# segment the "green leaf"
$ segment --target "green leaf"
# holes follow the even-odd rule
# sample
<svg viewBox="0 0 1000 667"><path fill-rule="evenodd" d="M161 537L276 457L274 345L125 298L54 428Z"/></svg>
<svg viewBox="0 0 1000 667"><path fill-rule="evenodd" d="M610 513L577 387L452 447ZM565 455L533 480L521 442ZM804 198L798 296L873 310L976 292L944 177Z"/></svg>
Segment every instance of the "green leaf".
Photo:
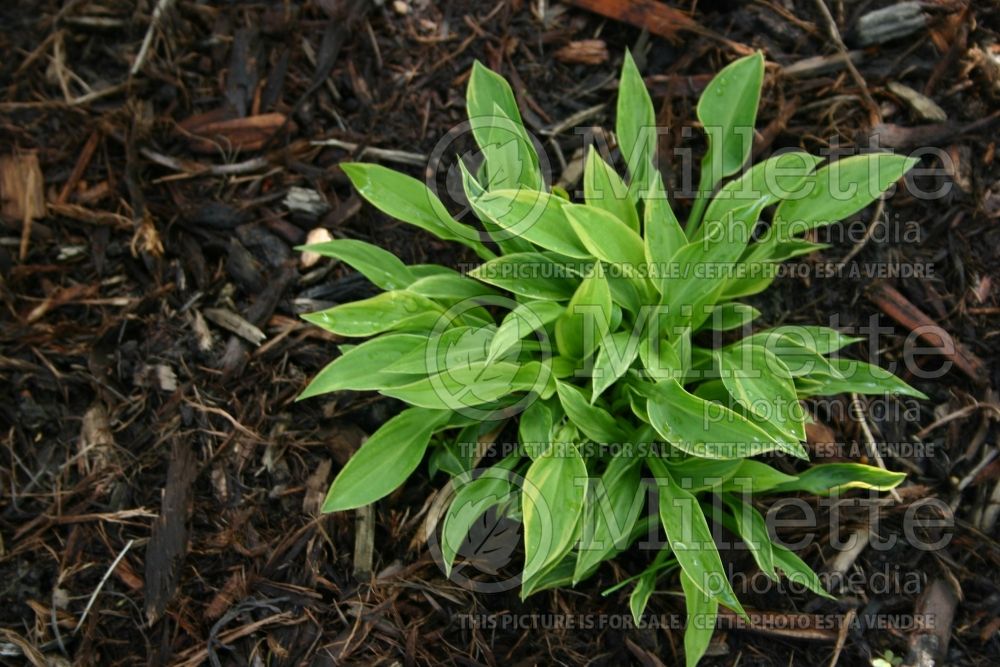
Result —
<svg viewBox="0 0 1000 667"><path fill-rule="evenodd" d="M486 191L469 171L464 162L460 159L458 165L461 173L463 190L470 207L482 224L490 238L500 247L503 255L521 252L529 252L534 251L534 247L525 240L502 229L494 223L488 214L477 206L478 199L484 195Z"/></svg>
<svg viewBox="0 0 1000 667"><path fill-rule="evenodd" d="M494 128L499 126L507 132L517 134L525 152L524 158L537 170L538 164L538 157L523 124L514 94L508 82L500 75L492 71L476 60L473 64L466 95L467 111L472 132L480 148L485 150L494 138ZM502 121L510 121L509 125Z"/></svg>
<svg viewBox="0 0 1000 667"><path fill-rule="evenodd" d="M799 477L786 474L762 462L749 459L740 462L738 466L722 485L721 491L733 491L738 493L751 495L768 492L783 484L795 482Z"/></svg>
<svg viewBox="0 0 1000 667"><path fill-rule="evenodd" d="M341 167L361 196L387 215L421 228L442 239L456 241L473 249L481 258L488 259L494 256L479 240L479 232L473 228L457 221L452 217L437 196L423 183L412 177L376 164L360 163L340 163Z"/></svg>
<svg viewBox="0 0 1000 667"><path fill-rule="evenodd" d="M529 301L518 305L506 315L491 342L487 357L488 363L502 357L518 346L518 342L535 332L541 331L565 312L565 307L552 301Z"/></svg>
<svg viewBox="0 0 1000 667"><path fill-rule="evenodd" d="M623 265L623 269L640 270L645 263L644 245L641 237L627 225L612 214L605 210L585 205L569 204L562 207L571 226L590 255L609 263Z"/></svg>
<svg viewBox="0 0 1000 667"><path fill-rule="evenodd" d="M666 293L666 272L670 270L671 263L678 251L689 242L670 205L660 176L657 172L651 180L652 185L650 193L644 204L643 217L643 234L645 257L650 266L650 276L661 295Z"/></svg>
<svg viewBox="0 0 1000 667"><path fill-rule="evenodd" d="M707 246L704 241L693 242L680 248L670 261L672 272L661 280L662 297L661 301L666 307L666 324L669 328L688 326L697 327L708 318L725 284L723 278L728 275L728 270L735 265L742 251L741 245L728 238Z"/></svg>
<svg viewBox="0 0 1000 667"><path fill-rule="evenodd" d="M840 221L860 211L877 199L887 188L897 181L920 160L890 153L871 153L843 158L819 170L804 182L802 196L783 201L776 211L772 229L774 237L781 240L787 239L813 229Z"/></svg>
<svg viewBox="0 0 1000 667"><path fill-rule="evenodd" d="M509 468L518 459L513 456L483 471L479 477L470 480L467 475L453 480L457 490L443 521L441 540L441 553L447 576L450 576L453 564L458 551L473 524L489 509L509 501L513 492L509 476L510 472Z"/></svg>
<svg viewBox="0 0 1000 667"><path fill-rule="evenodd" d="M635 196L643 195L649 190L651 177L654 171L654 163L656 147L656 120L651 99L636 65L630 53L626 51L623 62L619 85L616 115L616 134L621 152L625 160L630 178L630 192Z"/></svg>
<svg viewBox="0 0 1000 667"><path fill-rule="evenodd" d="M758 333L744 339L744 344L756 345L762 347L779 359L792 377L800 377L810 375L822 375L838 378L842 377L839 370L827 359L814 349L803 343L803 339L771 330Z"/></svg>
<svg viewBox="0 0 1000 667"><path fill-rule="evenodd" d="M747 503L732 495L725 495L724 500L730 511L738 534L749 549L761 571L772 579L777 579L772 544L764 518L751 504Z"/></svg>
<svg viewBox="0 0 1000 667"><path fill-rule="evenodd" d="M591 405L586 399L582 390L573 385L557 380L556 384L558 396L563 407L573 424L585 435L592 440L599 443L620 443L626 441L626 435L618 425L614 417L605 410L597 406Z"/></svg>
<svg viewBox="0 0 1000 667"><path fill-rule="evenodd" d="M614 554L627 548L632 532L644 505L645 491L640 478L641 473L638 457L624 456L614 456L605 471L598 480L593 495L588 501L583 533L579 545L574 577L574 585L599 564Z"/></svg>
<svg viewBox="0 0 1000 667"><path fill-rule="evenodd" d="M630 611L637 626L641 624L644 611L653 592L655 592L655 584L659 571L651 570L643 573L636 581L636 584L629 598Z"/></svg>
<svg viewBox="0 0 1000 667"><path fill-rule="evenodd" d="M537 459L548 447L552 443L554 418L551 411L544 401L534 401L521 413L519 421L518 436L520 443L532 460Z"/></svg>
<svg viewBox="0 0 1000 667"><path fill-rule="evenodd" d="M595 265L590 273L583 279L569 303L566 312L556 321L555 332L557 347L561 355L576 359L586 359L592 354L609 329L612 315L612 300L609 286L600 265Z"/></svg>
<svg viewBox="0 0 1000 667"><path fill-rule="evenodd" d="M719 552L701 507L694 495L677 485L663 461L650 457L647 462L657 479L659 494L659 514L670 546L683 572L689 576L692 584L707 596L718 600L741 615L746 615L732 588L724 569Z"/></svg>
<svg viewBox="0 0 1000 667"><path fill-rule="evenodd" d="M772 488L772 493L786 493L800 491L816 495L824 496L852 489L870 489L885 491L897 487L905 478L905 473L895 472L872 466L856 463L831 463L814 466L799 474L796 480L783 483Z"/></svg>
<svg viewBox="0 0 1000 667"><path fill-rule="evenodd" d="M742 341L723 348L716 352L723 384L736 401L750 412L775 425L791 438L801 441L805 439L804 411L798 401L796 389L789 371L778 357L763 346Z"/></svg>
<svg viewBox="0 0 1000 667"><path fill-rule="evenodd" d="M760 51L735 61L721 70L709 83L700 98L697 107L697 114L706 134L708 149L702 161L698 192L688 222L688 236L694 238L698 229L710 194L724 177L737 172L747 160L751 152L756 118L764 72L764 58Z"/></svg>
<svg viewBox="0 0 1000 667"><path fill-rule="evenodd" d="M321 311L301 315L305 320L335 334L350 337L366 337L392 330L417 329L431 329L443 315L444 309L430 299L404 290L396 290L382 293L370 298L340 305Z"/></svg>
<svg viewBox="0 0 1000 667"><path fill-rule="evenodd" d="M407 287L407 291L433 299L450 302L454 302L498 295L496 291L475 280L459 275L441 274L418 279Z"/></svg>
<svg viewBox="0 0 1000 667"><path fill-rule="evenodd" d="M719 232L714 228L730 219L730 215L745 208L754 212L749 215L731 216L735 224L724 232L749 242L761 210L790 196L799 195L803 183L823 158L799 151L779 153L751 167L739 177L727 183L714 195L705 212L704 222L691 237L692 242Z"/></svg>
<svg viewBox="0 0 1000 667"><path fill-rule="evenodd" d="M695 583L689 575L682 571L680 577L688 619L684 635L685 667L695 667L707 650L714 632L718 613L718 601L713 597L705 594Z"/></svg>
<svg viewBox="0 0 1000 667"><path fill-rule="evenodd" d="M508 234L518 236L542 248L554 251L573 258L589 258L590 254L583 245L566 218L563 209L568 203L562 199L544 192L520 189L516 190L497 190L485 193L474 202L477 209Z"/></svg>
<svg viewBox="0 0 1000 667"><path fill-rule="evenodd" d="M711 80L700 97L697 107L697 115L705 130L709 146L708 151L702 163L702 170L710 175L710 181L702 180L706 190L712 190L722 178L737 172L748 159L751 149L764 72L764 55L759 51L735 61L724 68Z"/></svg>
<svg viewBox="0 0 1000 667"><path fill-rule="evenodd" d="M507 291L531 299L557 301L570 300L580 283L567 267L556 262L548 255L544 253L531 252L505 255L489 261L473 269L469 274L473 278Z"/></svg>
<svg viewBox="0 0 1000 667"><path fill-rule="evenodd" d="M323 503L322 510L325 513L357 508L371 503L387 495L401 485L420 463L434 430L440 427L450 416L446 412L409 408L385 423L373 434L351 458L334 480Z"/></svg>
<svg viewBox="0 0 1000 667"><path fill-rule="evenodd" d="M864 362L841 358L834 358L829 361L841 375L843 379L831 377L816 377L822 384L817 388L809 391L809 395L827 396L845 393L876 394L890 394L908 396L926 400L929 396L912 387L890 372L878 366Z"/></svg>
<svg viewBox="0 0 1000 667"><path fill-rule="evenodd" d="M541 190L544 184L537 163L538 159L530 140L524 137L524 127L515 123L505 116L499 106L494 105L492 117L475 119L472 124L475 131L477 125L487 125L486 132L489 138L486 145L482 147L489 190L507 188L525 187L532 190Z"/></svg>
<svg viewBox="0 0 1000 667"><path fill-rule="evenodd" d="M393 254L379 247L363 241L350 239L339 239L326 242L296 247L298 251L310 252L342 261L360 273L377 286L385 290L393 290L405 288L414 282L415 278L408 268Z"/></svg>
<svg viewBox="0 0 1000 667"><path fill-rule="evenodd" d="M604 338L597 352L592 373L592 393L590 401L592 403L608 388L624 375L639 354L640 338L628 330L612 333Z"/></svg>
<svg viewBox="0 0 1000 667"><path fill-rule="evenodd" d="M747 326L761 314L759 310L751 306L736 302L730 302L715 306L710 314L701 327L718 331L726 331Z"/></svg>
<svg viewBox="0 0 1000 667"><path fill-rule="evenodd" d="M551 378L551 369L535 361L520 365L504 362L497 362L487 365L483 360L456 367L407 384L380 390L383 395L398 399L413 405L430 409L443 409L459 411L485 405L514 394L532 391L540 394Z"/></svg>
<svg viewBox="0 0 1000 667"><path fill-rule="evenodd" d="M802 584L818 595L830 599L836 599L823 588L822 582L813 570L792 551L779 544L772 544L773 554L776 565L783 572L789 580L796 584Z"/></svg>
<svg viewBox="0 0 1000 667"><path fill-rule="evenodd" d="M565 556L575 541L579 522L583 512L588 478L586 466L576 446L563 442L554 445L532 462L525 476L522 498L525 550L525 561L523 580L528 580Z"/></svg>
<svg viewBox="0 0 1000 667"><path fill-rule="evenodd" d="M426 376L449 371L477 362L483 362L486 358L486 352L491 342L494 332L491 328L462 326L438 332L428 332L424 335L422 343L394 361L384 360L384 370L390 373L419 375ZM394 386L400 386L397 382Z"/></svg>
<svg viewBox="0 0 1000 667"><path fill-rule="evenodd" d="M743 458L776 450L799 456L800 447L798 442L769 433L734 411L714 402L706 401L688 392L674 379L640 387L647 396L647 408L651 424L666 441L686 453L704 458L728 459Z"/></svg>
<svg viewBox="0 0 1000 667"><path fill-rule="evenodd" d="M693 493L709 490L716 490L727 484L729 479L735 475L743 461L738 459L715 460L690 457L679 461L675 459L664 459L668 466L672 478L685 489Z"/></svg>
<svg viewBox="0 0 1000 667"><path fill-rule="evenodd" d="M848 336L832 328L808 325L784 325L761 332L761 334L773 334L788 338L823 355L826 355L839 350L848 345L864 340L863 338Z"/></svg>
<svg viewBox="0 0 1000 667"><path fill-rule="evenodd" d="M640 233L640 223L635 203L628 193L628 188L614 169L600 157L595 147L590 145L586 159L584 174L584 192L586 205L601 209L611 214L636 234Z"/></svg>
<svg viewBox="0 0 1000 667"><path fill-rule="evenodd" d="M419 334L387 334L353 347L331 362L319 372L297 399L299 400L331 392L344 390L359 391L376 390L410 382L414 378L390 372L385 369L396 361L426 343L426 336Z"/></svg>

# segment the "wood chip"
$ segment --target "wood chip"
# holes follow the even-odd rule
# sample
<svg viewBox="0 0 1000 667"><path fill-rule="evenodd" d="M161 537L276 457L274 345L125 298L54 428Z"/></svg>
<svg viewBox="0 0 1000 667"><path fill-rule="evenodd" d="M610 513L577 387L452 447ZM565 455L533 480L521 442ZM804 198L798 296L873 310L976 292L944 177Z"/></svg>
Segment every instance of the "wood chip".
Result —
<svg viewBox="0 0 1000 667"><path fill-rule="evenodd" d="M208 320L245 340L258 347L266 338L266 334L258 328L239 315L229 310L220 308L203 309L203 314Z"/></svg>
<svg viewBox="0 0 1000 667"><path fill-rule="evenodd" d="M675 39L680 30L699 31L700 25L686 13L663 3L652 0L568 0L568 4L573 5L622 22L647 30L651 33L669 39Z"/></svg>
<svg viewBox="0 0 1000 667"><path fill-rule="evenodd" d="M15 228L22 225L26 238L30 233L30 223L34 220L45 217L47 211L44 192L44 180L37 155L34 151L12 155L0 156L0 215Z"/></svg>
<svg viewBox="0 0 1000 667"><path fill-rule="evenodd" d="M927 315L915 306L899 292L885 282L876 282L869 289L867 293L868 298L879 307L881 311L909 330L917 333L920 338L929 345L936 348L960 370L978 384L983 384L987 381L985 364L979 358L953 338L950 334L937 324Z"/></svg>
<svg viewBox="0 0 1000 667"><path fill-rule="evenodd" d="M233 151L251 151L261 149L272 136L284 128L291 132L295 132L295 124L280 113L270 113L240 118L226 118L226 111L214 111L190 117L179 124L179 129L188 141L193 151L201 153L229 153Z"/></svg>
<svg viewBox="0 0 1000 667"><path fill-rule="evenodd" d="M323 196L317 191L312 189L294 186L289 189L282 203L291 211L295 213L301 213L314 218L317 218L328 211L330 207Z"/></svg>
<svg viewBox="0 0 1000 667"><path fill-rule="evenodd" d="M600 39L589 39L570 42L553 54L556 59L562 62L580 64L597 65L605 62L610 58L606 42Z"/></svg>
<svg viewBox="0 0 1000 667"><path fill-rule="evenodd" d="M886 85L890 91L902 99L914 110L921 119L936 122L945 122L948 118L944 110L931 99L919 92L901 83L894 81Z"/></svg>
<svg viewBox="0 0 1000 667"><path fill-rule="evenodd" d="M315 516L319 514L329 486L329 478L332 462L329 458L324 458L319 464L311 475L306 479L302 508L304 514Z"/></svg>
<svg viewBox="0 0 1000 667"><path fill-rule="evenodd" d="M352 573L355 578L363 581L369 579L373 570L375 521L373 505L367 505L357 509L355 513L356 519L355 541Z"/></svg>
<svg viewBox="0 0 1000 667"><path fill-rule="evenodd" d="M860 17L854 27L855 42L860 46L865 47L883 43L908 36L925 28L926 24L926 16L922 11L921 2L901 2L887 7L869 12Z"/></svg>

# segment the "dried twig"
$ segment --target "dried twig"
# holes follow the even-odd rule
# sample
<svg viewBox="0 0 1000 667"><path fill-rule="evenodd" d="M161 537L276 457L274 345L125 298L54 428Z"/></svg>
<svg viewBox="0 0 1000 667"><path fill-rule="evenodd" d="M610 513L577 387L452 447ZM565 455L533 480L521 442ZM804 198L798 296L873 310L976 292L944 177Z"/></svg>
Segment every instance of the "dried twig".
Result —
<svg viewBox="0 0 1000 667"><path fill-rule="evenodd" d="M175 0L159 0L153 12L150 23L135 61L130 71L130 76L134 76L140 71L146 60L154 35L163 15Z"/></svg>
<svg viewBox="0 0 1000 667"><path fill-rule="evenodd" d="M133 545L135 540L131 538L122 550L111 564L92 593L84 610L77 624L74 629L74 634L79 631L97 597L111 574Z"/></svg>
<svg viewBox="0 0 1000 667"><path fill-rule="evenodd" d="M880 123L882 119L881 113L877 104L872 97L865 80L848 54L848 49L843 41L834 19L826 5L824 0L815 0L815 4L826 24L829 35L842 57L844 63L861 92L862 97L868 107L874 123Z"/></svg>

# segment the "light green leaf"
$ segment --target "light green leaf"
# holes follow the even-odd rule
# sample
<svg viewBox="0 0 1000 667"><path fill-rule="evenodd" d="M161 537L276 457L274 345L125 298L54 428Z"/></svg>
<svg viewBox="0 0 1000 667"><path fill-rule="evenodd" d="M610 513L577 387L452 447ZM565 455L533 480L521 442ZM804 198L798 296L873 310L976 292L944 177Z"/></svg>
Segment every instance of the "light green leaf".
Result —
<svg viewBox="0 0 1000 667"><path fill-rule="evenodd" d="M777 566L786 576L789 580L798 585L804 585L816 594L829 599L836 599L823 588L822 582L813 570L792 551L779 544L772 545L774 559Z"/></svg>
<svg viewBox="0 0 1000 667"><path fill-rule="evenodd" d="M630 537L644 505L645 491L640 479L641 472L638 457L624 456L614 456L605 471L597 481L593 494L589 499L584 521L584 528L579 545L574 577L574 585L601 562L627 548Z"/></svg>
<svg viewBox="0 0 1000 667"><path fill-rule="evenodd" d="M531 143L524 135L525 131L523 126L516 124L505 116L499 106L494 105L492 117L475 119L472 123L475 132L477 125L486 125L486 133L489 137L487 145L481 146L485 160L488 189L517 188L522 186L532 190L541 190L544 184L537 164L537 156Z"/></svg>
<svg viewBox="0 0 1000 667"><path fill-rule="evenodd" d="M784 200L776 211L772 230L775 238L785 240L815 228L838 222L858 212L870 204L917 163L919 159L888 153L870 153L841 159L819 170L805 181L801 197Z"/></svg>
<svg viewBox="0 0 1000 667"><path fill-rule="evenodd" d="M480 148L485 149L493 139L493 128L499 125L506 131L517 134L526 152L525 157L537 171L538 159L529 136L524 128L515 97L509 84L503 77L492 71L476 60L473 64L466 95L467 111L472 131ZM510 121L510 125L503 123L504 119Z"/></svg>
<svg viewBox="0 0 1000 667"><path fill-rule="evenodd" d="M530 252L505 255L489 261L477 267L468 274L472 277L499 288L530 299L557 301L570 300L580 283L567 267L555 261L545 253Z"/></svg>
<svg viewBox="0 0 1000 667"><path fill-rule="evenodd" d="M430 329L443 316L444 308L427 298L404 290L396 290L382 293L370 298L340 305L321 311L301 315L305 320L337 335L352 337L366 337L392 330L419 329Z"/></svg>
<svg viewBox="0 0 1000 667"><path fill-rule="evenodd" d="M552 411L543 401L534 401L521 413L519 421L518 436L521 445L532 460L537 459L548 447L552 443L554 418Z"/></svg>
<svg viewBox="0 0 1000 667"><path fill-rule="evenodd" d="M473 249L481 258L488 259L494 256L479 240L479 232L473 228L457 221L452 217L437 196L423 183L412 177L376 164L360 163L340 163L341 167L361 196L387 215L421 228L445 240L456 241Z"/></svg>
<svg viewBox="0 0 1000 667"><path fill-rule="evenodd" d="M748 244L760 211L786 198L800 195L803 183L823 158L799 151L783 152L753 166L737 178L727 183L714 195L705 212L704 222L691 237L692 242L718 232L717 226L731 219L736 223L724 232L743 239ZM751 209L754 214L729 217L741 209Z"/></svg>
<svg viewBox="0 0 1000 667"><path fill-rule="evenodd" d="M649 190L651 177L653 173L656 147L656 120L651 99L636 65L630 53L626 51L623 62L619 85L616 115L616 134L621 152L625 160L630 178L629 188L634 197L643 195Z"/></svg>
<svg viewBox="0 0 1000 667"><path fill-rule="evenodd" d="M447 421L448 412L409 408L385 423L373 434L351 458L334 480L323 503L322 509L325 513L357 508L371 503L389 494L404 482L420 463L433 432Z"/></svg>
<svg viewBox="0 0 1000 667"><path fill-rule="evenodd" d="M592 403L609 387L622 377L638 356L641 343L640 337L635 335L630 331L625 330L612 333L604 338L598 350L594 364L592 375L592 393L590 402Z"/></svg>
<svg viewBox="0 0 1000 667"><path fill-rule="evenodd" d="M386 359L383 364L386 372L401 374L432 375L463 367L471 363L484 361L494 333L493 328L461 326L452 328L439 332L427 332L423 337L422 343L394 361ZM411 377L410 382L416 379Z"/></svg>
<svg viewBox="0 0 1000 667"><path fill-rule="evenodd" d="M801 473L796 480L777 485L770 491L774 493L784 493L800 491L816 495L824 496L851 489L872 489L880 491L886 491L896 487L905 479L905 473L895 472L872 466L856 463L832 463L813 466Z"/></svg>
<svg viewBox="0 0 1000 667"><path fill-rule="evenodd" d="M612 300L609 286L600 265L595 265L591 272L583 279L568 305L566 312L556 320L555 333L557 347L561 355L576 359L585 359L589 357L609 330L612 314Z"/></svg>
<svg viewBox="0 0 1000 667"><path fill-rule="evenodd" d="M702 163L702 170L710 175L710 180L701 179L705 190L712 190L721 179L738 171L750 156L764 70L764 58L760 51L735 61L724 68L711 80L700 97L697 107L697 115L705 130L709 146L708 151Z"/></svg>
<svg viewBox="0 0 1000 667"><path fill-rule="evenodd" d="M702 161L698 193L688 221L687 233L689 237L694 238L698 229L710 194L724 177L737 172L748 159L752 148L756 118L764 72L764 58L760 51L735 61L721 70L709 83L699 99L697 113L707 137L708 149Z"/></svg>
<svg viewBox="0 0 1000 667"><path fill-rule="evenodd" d="M542 330L565 312L565 307L552 301L529 301L518 305L506 315L491 342L487 357L488 363L500 358L516 347L519 341L533 333Z"/></svg>
<svg viewBox="0 0 1000 667"><path fill-rule="evenodd" d="M586 205L569 204L562 207L570 224L589 253L598 259L638 271L645 262L644 246L642 238L635 232L611 213L605 210Z"/></svg>
<svg viewBox="0 0 1000 667"><path fill-rule="evenodd" d="M714 402L706 401L688 392L675 380L670 379L639 387L646 393L650 423L664 439L677 448L691 455L706 458L727 459L744 458L776 450L799 456L801 447L797 441L774 433L769 433L734 411Z"/></svg>
<svg viewBox="0 0 1000 667"><path fill-rule="evenodd" d="M565 200L541 191L522 190L497 190L485 193L474 201L475 207L509 235L516 235L542 248L554 251L573 258L589 258L590 254L583 245L566 218L562 208L568 204Z"/></svg>
<svg viewBox="0 0 1000 667"><path fill-rule="evenodd" d="M385 369L396 361L426 343L426 336L419 334L387 334L353 347L331 362L319 372L297 399L299 400L331 392L344 390L359 391L377 390L400 384L411 383L414 378L390 372Z"/></svg>
<svg viewBox="0 0 1000 667"><path fill-rule="evenodd" d="M781 485L797 481L798 477L786 474L764 463L750 459L741 461L733 473L722 485L722 491L733 491L738 493L751 495L768 492Z"/></svg>
<svg viewBox="0 0 1000 667"><path fill-rule="evenodd" d="M777 579L771 539L768 534L768 529L763 516L751 505L732 495L725 495L724 501L732 513L732 517L738 534L749 549L761 571L771 579Z"/></svg>
<svg viewBox="0 0 1000 667"><path fill-rule="evenodd" d="M577 448L570 443L560 442L550 448L533 462L527 471L522 492L522 501L525 548L525 561L523 580L527 581L564 557L572 546L577 536L578 525L583 512L588 480L587 468Z"/></svg>
<svg viewBox="0 0 1000 667"><path fill-rule="evenodd" d="M826 396L844 393L877 394L890 394L908 396L928 400L927 395L912 387L890 372L876 365L844 358L834 358L829 360L843 378L825 377L812 378L821 381L821 386L808 392L812 395Z"/></svg>
<svg viewBox="0 0 1000 667"><path fill-rule="evenodd" d="M590 145L586 159L584 174L584 192L586 204L592 207L603 209L614 216L637 234L640 232L640 223L635 203L628 193L628 187L617 173L598 153L595 147Z"/></svg>
<svg viewBox="0 0 1000 667"><path fill-rule="evenodd" d="M442 274L420 278L407 287L407 291L433 299L450 302L499 295L496 291L475 280L459 275Z"/></svg>
<svg viewBox="0 0 1000 667"><path fill-rule="evenodd" d="M513 394L532 391L542 393L551 378L551 369L535 360L522 365L503 362L495 362L488 365L482 360L461 366L407 384L380 390L383 395L399 399L409 404L430 409L443 409L459 411L488 404Z"/></svg>
<svg viewBox="0 0 1000 667"><path fill-rule="evenodd" d="M746 615L731 586L722 563L720 555L701 507L694 495L677 485L663 462L650 457L647 462L657 479L659 494L659 515L671 548L683 572L690 577L691 583L708 597L716 599L741 615Z"/></svg>
<svg viewBox="0 0 1000 667"><path fill-rule="evenodd" d="M791 374L779 358L763 346L744 341L722 348L716 352L723 384L736 401L750 412L780 428L784 433L798 441L805 440L804 410L799 403Z"/></svg>
<svg viewBox="0 0 1000 667"><path fill-rule="evenodd" d="M602 408L590 404L586 399L582 390L576 386L557 380L556 384L558 396L563 407L572 422L582 433L595 442L604 443L620 443L626 441L626 435L618 425L614 417Z"/></svg>
<svg viewBox="0 0 1000 667"><path fill-rule="evenodd" d="M314 253L342 261L356 270L377 286L385 290L403 289L413 283L415 278L408 268L393 254L379 247L363 241L351 239L340 239L327 242L296 247L296 250Z"/></svg>
<svg viewBox="0 0 1000 667"><path fill-rule="evenodd" d="M848 336L832 328L808 325L784 325L767 330L760 333L779 335L790 339L821 354L826 355L839 350L848 345L864 340L863 338Z"/></svg>
<svg viewBox="0 0 1000 667"><path fill-rule="evenodd" d="M718 611L718 602L714 597L707 595L699 588L688 574L682 571L680 577L688 619L684 635L685 667L695 667L706 652L714 633Z"/></svg>
<svg viewBox="0 0 1000 667"><path fill-rule="evenodd" d="M651 191L644 203L643 216L643 234L645 257L650 266L649 274L660 294L666 294L666 272L670 270L671 263L678 251L689 242L671 207L660 175L656 172L651 179Z"/></svg>
<svg viewBox="0 0 1000 667"><path fill-rule="evenodd" d="M730 302L714 306L711 313L702 325L701 329L710 329L718 331L726 331L748 326L751 322L760 316L760 311L749 305L736 302Z"/></svg>
<svg viewBox="0 0 1000 667"><path fill-rule="evenodd" d="M510 468L518 459L513 456L483 471L479 477L470 480L467 475L453 480L457 490L443 521L441 540L441 553L447 576L451 576L451 570L457 553L473 524L490 508L509 502L513 491L509 476Z"/></svg>

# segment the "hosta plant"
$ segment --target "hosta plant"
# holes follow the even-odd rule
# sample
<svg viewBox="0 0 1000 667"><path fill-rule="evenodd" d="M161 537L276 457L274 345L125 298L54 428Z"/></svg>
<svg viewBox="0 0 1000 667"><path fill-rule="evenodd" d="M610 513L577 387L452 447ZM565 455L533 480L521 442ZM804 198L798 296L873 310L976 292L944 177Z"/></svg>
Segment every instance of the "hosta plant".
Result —
<svg viewBox="0 0 1000 667"><path fill-rule="evenodd" d="M646 569L631 576L631 610L638 620L658 582L677 572L690 617L684 641L689 663L697 662L707 646L719 605L744 614L723 568L710 525L724 527L741 538L767 577L793 576L819 594L826 595L817 577L796 554L773 541L750 497L799 492L826 494L845 488L890 489L903 475L859 464L806 465L804 398L845 393L923 395L876 365L848 359L837 352L857 340L818 325L753 329L758 311L739 300L766 289L782 261L823 248L803 235L854 214L875 200L914 164L910 159L887 153L864 154L828 163L801 151L783 152L747 168L764 70L760 53L732 62L709 83L696 108L708 142L698 194L685 225L674 216L657 163L654 107L633 60L626 53L617 100L616 147L625 178L592 146L586 156L581 198L547 184L535 142L523 125L512 90L501 77L476 63L467 88L468 126L480 150L478 164L459 163L461 185L475 221L458 221L424 182L375 164L343 164L343 169L364 199L388 215L471 249L482 263L465 273L437 265L407 265L385 249L357 240L336 240L306 248L349 264L384 292L303 316L311 323L346 339L364 339L348 346L307 386L303 398L341 390L377 392L407 405L374 433L336 476L322 508L329 512L361 507L392 493L427 458L431 471L450 474L450 504L440 523L440 556L449 570L470 526L488 510L523 522L522 596L553 586L574 585L661 524L667 540ZM518 434L516 448L501 452L481 445L505 429ZM772 465L778 456L804 461L795 467Z"/></svg>

